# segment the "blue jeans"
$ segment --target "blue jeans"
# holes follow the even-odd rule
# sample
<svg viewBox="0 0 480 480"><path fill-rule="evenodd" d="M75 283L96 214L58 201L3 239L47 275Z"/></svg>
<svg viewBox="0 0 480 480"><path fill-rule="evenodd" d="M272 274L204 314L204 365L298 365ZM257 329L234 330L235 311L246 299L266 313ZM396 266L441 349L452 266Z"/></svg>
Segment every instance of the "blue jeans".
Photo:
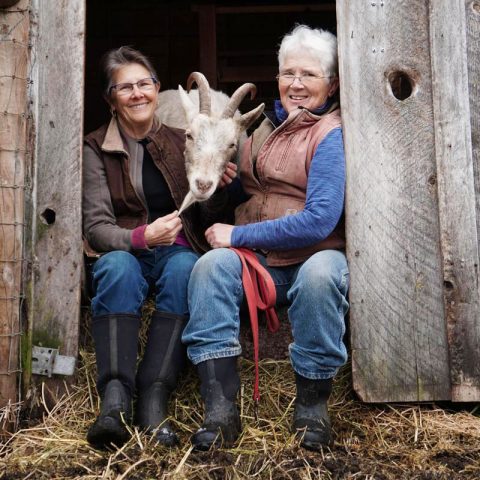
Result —
<svg viewBox="0 0 480 480"><path fill-rule="evenodd" d="M124 313L140 315L142 306L150 291L155 292L155 298L156 310L181 315L188 315L187 288L190 275L195 263L200 256L188 248L178 245L173 245L140 252L137 256L125 251L112 251L102 256L95 264L92 271L94 295L92 301L92 312L93 316Z"/></svg>
<svg viewBox="0 0 480 480"><path fill-rule="evenodd" d="M288 313L294 341L289 347L290 359L294 370L300 375L309 379L325 379L333 377L339 368L346 362L347 354L343 339L345 328L344 317L348 309L346 297L349 284L349 273L345 255L340 251L326 250L317 253L301 264L285 267L267 267L276 287L277 305L289 305ZM239 313L243 298L240 260L232 250L223 248L213 250L204 255L195 265L189 283L189 299L190 319L183 333L182 340L186 345L189 358L195 364L211 359L241 355L239 339L240 318ZM265 257L257 255L262 262L266 267Z"/></svg>

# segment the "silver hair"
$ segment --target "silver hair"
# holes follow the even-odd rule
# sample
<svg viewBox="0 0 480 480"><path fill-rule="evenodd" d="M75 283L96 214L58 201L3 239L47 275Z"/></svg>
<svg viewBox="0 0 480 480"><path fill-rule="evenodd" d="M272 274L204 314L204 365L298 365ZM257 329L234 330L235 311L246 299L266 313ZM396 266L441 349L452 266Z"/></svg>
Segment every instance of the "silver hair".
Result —
<svg viewBox="0 0 480 480"><path fill-rule="evenodd" d="M295 25L293 30L284 36L281 42L278 54L278 61L280 69L285 62L288 56L303 54L306 52L318 61L318 65L324 75L334 77L338 75L338 64L337 41L335 35L328 31L320 29L314 29L306 25Z"/></svg>
<svg viewBox="0 0 480 480"><path fill-rule="evenodd" d="M157 80L159 80L157 74L150 60L141 52L129 46L122 46L118 48L113 49L105 53L101 61L101 67L104 79L103 78L104 88L104 94L106 97L110 96L110 89L112 85L112 80L115 73L121 68L127 65L134 64L139 64L149 71L150 75Z"/></svg>

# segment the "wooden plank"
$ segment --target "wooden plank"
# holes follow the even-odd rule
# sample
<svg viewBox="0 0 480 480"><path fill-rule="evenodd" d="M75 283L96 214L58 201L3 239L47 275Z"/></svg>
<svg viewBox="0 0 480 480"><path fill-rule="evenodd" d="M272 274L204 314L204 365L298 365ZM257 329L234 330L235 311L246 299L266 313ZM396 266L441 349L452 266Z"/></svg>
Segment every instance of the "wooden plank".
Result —
<svg viewBox="0 0 480 480"><path fill-rule="evenodd" d="M217 53L216 30L216 12L214 4L197 5L198 12L199 30L199 57L200 70L205 76L209 82L211 88L217 88Z"/></svg>
<svg viewBox="0 0 480 480"><path fill-rule="evenodd" d="M428 2L418 0L407 2L352 2L337 0L337 13L342 109L347 165L346 220L347 238L347 253L351 272L350 311L353 379L355 390L364 401L373 402L442 400L450 398L448 352L443 303L443 280L440 250L436 179L429 43L429 17ZM410 77L414 87L409 97L400 100L393 95L391 87Z"/></svg>
<svg viewBox="0 0 480 480"><path fill-rule="evenodd" d="M480 251L480 3L477 1L466 1L467 45L467 58L469 85L470 110L472 141L472 156L474 173L476 206L476 211L477 233L478 248ZM476 329L478 345L479 326L477 321ZM477 349L477 365L480 364L478 359L479 349ZM476 317L480 319L480 312ZM478 378L478 369L477 371L477 380Z"/></svg>
<svg viewBox="0 0 480 480"><path fill-rule="evenodd" d="M21 369L19 354L21 333L20 312L22 297L23 242L24 224L25 164L27 160L26 144L27 104L27 72L29 27L28 0L21 0L13 9L0 11L0 109L2 113L0 121L0 407L17 404L19 400L18 387ZM17 420L13 414L0 423L0 433L16 424ZM6 409L14 413L16 408Z"/></svg>
<svg viewBox="0 0 480 480"><path fill-rule="evenodd" d="M478 1L466 0L466 21L467 43L468 86L470 102L470 117L472 141L472 159L474 175L474 181L476 204L477 239L479 251L480 249L480 4ZM477 337L478 335L478 323L476 327ZM480 312L476 317L480 319ZM477 360L477 365L480 364L480 360Z"/></svg>
<svg viewBox="0 0 480 480"><path fill-rule="evenodd" d="M222 14L250 14L273 13L283 13L306 12L335 12L335 2L330 3L320 4L302 4L280 5L253 5L231 6L221 6L217 7L217 13Z"/></svg>
<svg viewBox="0 0 480 480"><path fill-rule="evenodd" d="M84 75L85 25L85 0L73 0L58 2L39 2L35 0L32 6L32 14L37 26L34 41L34 55L36 66L32 96L36 112L34 122L36 127L35 184L36 195L32 211L32 239L34 264L29 291L31 295L28 300L29 322L32 327L32 341L34 345L59 348L61 355L77 356L82 262L81 233L81 175Z"/></svg>
<svg viewBox="0 0 480 480"><path fill-rule="evenodd" d="M435 146L437 169L441 245L443 258L446 316L451 364L452 401L480 401L480 339L479 252L470 122L470 108L468 94L468 78L465 5L465 0L438 0L430 4L430 31L432 70L433 104L435 127Z"/></svg>

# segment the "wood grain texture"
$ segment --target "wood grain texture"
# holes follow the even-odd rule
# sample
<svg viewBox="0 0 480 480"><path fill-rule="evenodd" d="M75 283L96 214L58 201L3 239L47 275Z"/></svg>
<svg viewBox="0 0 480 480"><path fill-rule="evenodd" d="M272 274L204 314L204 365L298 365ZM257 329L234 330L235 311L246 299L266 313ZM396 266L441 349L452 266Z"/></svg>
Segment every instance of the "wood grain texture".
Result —
<svg viewBox="0 0 480 480"><path fill-rule="evenodd" d="M480 319L479 270L479 248L474 174L468 77L475 81L475 66L468 68L468 61L475 61L470 54L467 58L466 15L465 0L438 0L430 3L430 33L432 68L433 105L435 129L435 149L437 168L441 248L443 257L445 305L450 357L451 363L452 401L480 401ZM469 13L470 30L478 29L478 16L474 17Z"/></svg>
<svg viewBox="0 0 480 480"><path fill-rule="evenodd" d="M443 281L439 233L431 80L429 48L429 18L428 1L367 2L355 3L338 0L337 12L342 109L347 165L346 213L347 217L347 253L351 272L350 313L354 388L362 399L369 402L441 400L450 398L448 351L443 302ZM401 101L393 95L389 78L397 76L400 71L413 82L413 93Z"/></svg>
<svg viewBox="0 0 480 480"><path fill-rule="evenodd" d="M27 80L26 75L28 59L29 17L26 10L29 0L21 0L13 11L0 10L0 110L1 114L0 121L0 408L10 403L18 403L18 385L21 368L19 355L20 337L21 339L20 311L22 296L23 242L24 226L25 164L27 160L26 133ZM9 427L8 422L15 423L15 418L4 419L0 427L0 431Z"/></svg>
<svg viewBox="0 0 480 480"><path fill-rule="evenodd" d="M32 15L36 23L33 54L35 89L31 92L36 111L34 121L36 129L35 186L34 208L32 214L33 268L28 309L30 317L33 344L48 347L58 347L62 355L77 356L82 261L81 234L81 175L84 78L85 0L64 0L57 2L33 2Z"/></svg>
<svg viewBox="0 0 480 480"><path fill-rule="evenodd" d="M474 175L474 183L476 203L476 217L478 250L480 250L480 1L476 0L466 0L466 7L467 58L468 72L468 85L470 104L470 116L472 147L472 159ZM475 396L477 402L480 398L478 391L480 373L478 369L480 364L480 348L479 344L480 330L480 312L477 312L477 319L473 327L475 338L475 343L471 346L477 345L472 361L476 362L477 368L473 373L475 379L473 387L474 391L469 393L468 391L461 395L468 398ZM461 387L463 391L469 390L465 384Z"/></svg>

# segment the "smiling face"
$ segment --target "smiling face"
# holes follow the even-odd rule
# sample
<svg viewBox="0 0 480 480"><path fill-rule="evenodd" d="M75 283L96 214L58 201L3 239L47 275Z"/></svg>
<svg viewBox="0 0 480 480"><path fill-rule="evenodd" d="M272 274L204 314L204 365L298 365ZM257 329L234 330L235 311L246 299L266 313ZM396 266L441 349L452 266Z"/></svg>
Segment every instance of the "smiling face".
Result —
<svg viewBox="0 0 480 480"><path fill-rule="evenodd" d="M159 84L157 82L150 90L139 90L138 85L134 85L133 90L129 93L125 95L120 94L117 88L112 89L109 98L109 103L116 113L120 123L125 130L127 134L135 138L142 138L148 133L152 126L157 100L159 88ZM129 83L134 84L140 80L151 77L151 73L143 66L136 63L124 65L115 72L112 79L112 85L124 83Z"/></svg>
<svg viewBox="0 0 480 480"><path fill-rule="evenodd" d="M279 86L280 100L285 110L289 113L301 106L310 110L314 110L324 104L326 100L334 94L338 86L338 78L318 78L325 75L318 66L318 61L308 54L287 56L283 64L280 68ZM302 77L303 83L297 77L292 81L287 81L280 76L283 74L288 74Z"/></svg>

